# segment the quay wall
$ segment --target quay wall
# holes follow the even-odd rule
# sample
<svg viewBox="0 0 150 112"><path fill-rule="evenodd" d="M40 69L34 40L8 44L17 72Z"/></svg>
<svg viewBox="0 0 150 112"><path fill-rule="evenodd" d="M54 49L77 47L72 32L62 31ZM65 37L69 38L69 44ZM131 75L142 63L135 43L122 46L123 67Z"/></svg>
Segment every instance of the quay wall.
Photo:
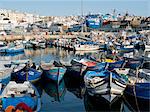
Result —
<svg viewBox="0 0 150 112"><path fill-rule="evenodd" d="M62 38L71 39L76 38L76 35L0 35L0 41L5 41L3 40L8 41L21 40L27 40L36 38L41 37L42 37L48 40L49 39L55 39Z"/></svg>

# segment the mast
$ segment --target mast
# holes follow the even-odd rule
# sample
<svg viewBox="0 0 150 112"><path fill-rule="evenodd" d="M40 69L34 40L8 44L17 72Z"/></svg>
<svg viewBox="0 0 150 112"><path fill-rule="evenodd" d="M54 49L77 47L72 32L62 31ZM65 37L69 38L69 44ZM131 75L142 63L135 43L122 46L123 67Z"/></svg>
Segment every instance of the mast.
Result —
<svg viewBox="0 0 150 112"><path fill-rule="evenodd" d="M83 35L83 25L84 27L83 22L83 0L81 0L81 17L82 27L81 31Z"/></svg>

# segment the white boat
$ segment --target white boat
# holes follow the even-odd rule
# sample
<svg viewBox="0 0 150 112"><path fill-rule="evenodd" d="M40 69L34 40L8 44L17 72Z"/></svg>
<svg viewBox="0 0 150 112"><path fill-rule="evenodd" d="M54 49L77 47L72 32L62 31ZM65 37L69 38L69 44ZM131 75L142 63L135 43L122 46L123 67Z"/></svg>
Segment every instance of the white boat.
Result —
<svg viewBox="0 0 150 112"><path fill-rule="evenodd" d="M9 105L10 107L10 105L15 107L17 105L21 103L25 103L26 104L34 111L39 112L41 107L41 103L40 96L37 90L29 81L25 81L24 83L17 83L14 81L10 81L7 85L2 92L2 94L0 95L2 103L1 105L3 110L5 110ZM7 103L8 102L10 103Z"/></svg>
<svg viewBox="0 0 150 112"><path fill-rule="evenodd" d="M15 65L24 64L26 64L30 62L30 60L29 59L25 59L23 60L12 60L11 63Z"/></svg>
<svg viewBox="0 0 150 112"><path fill-rule="evenodd" d="M79 51L75 51L76 56L77 55L81 55L88 54L93 53L91 54L97 53L100 51L98 50L89 50L91 51L87 50L85 51L77 50Z"/></svg>
<svg viewBox="0 0 150 112"><path fill-rule="evenodd" d="M45 48L46 47L46 43L45 40L40 40L36 41L38 40L34 40L29 42L33 45L33 47L41 48Z"/></svg>
<svg viewBox="0 0 150 112"><path fill-rule="evenodd" d="M145 45L145 51L150 51L150 45Z"/></svg>
<svg viewBox="0 0 150 112"><path fill-rule="evenodd" d="M76 51L89 51L98 50L99 49L99 45L93 44L75 44L74 47Z"/></svg>

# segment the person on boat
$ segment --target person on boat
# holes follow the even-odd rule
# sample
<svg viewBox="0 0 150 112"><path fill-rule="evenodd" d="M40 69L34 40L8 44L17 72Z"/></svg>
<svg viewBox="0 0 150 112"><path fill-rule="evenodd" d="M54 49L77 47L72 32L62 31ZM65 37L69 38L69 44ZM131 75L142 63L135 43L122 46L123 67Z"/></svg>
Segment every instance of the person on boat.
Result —
<svg viewBox="0 0 150 112"><path fill-rule="evenodd" d="M31 68L36 69L36 66L34 62L32 66L31 67Z"/></svg>

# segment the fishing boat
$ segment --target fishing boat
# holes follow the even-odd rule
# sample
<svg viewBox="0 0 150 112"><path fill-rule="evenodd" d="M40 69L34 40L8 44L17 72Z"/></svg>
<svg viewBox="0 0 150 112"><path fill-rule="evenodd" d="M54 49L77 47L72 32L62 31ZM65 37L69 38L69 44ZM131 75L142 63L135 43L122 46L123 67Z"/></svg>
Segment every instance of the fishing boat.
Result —
<svg viewBox="0 0 150 112"><path fill-rule="evenodd" d="M12 65L15 65L11 76L11 79L19 82L22 81L20 82L25 81L32 81L30 82L34 83L40 80L42 73L42 71L38 68L39 67L34 64L36 63L33 63L27 59L28 60L16 60L12 61Z"/></svg>
<svg viewBox="0 0 150 112"><path fill-rule="evenodd" d="M106 64L105 68L103 68L99 71L87 71L87 72L84 77L84 81L89 94L93 96L95 95L99 95L104 98L110 103L115 102L115 100L121 96L126 86L128 80L125 79L127 78L121 77L123 76L117 73L118 72L113 72L112 69L116 68L120 68L124 65L121 65L125 62L121 61L118 61L118 62ZM108 67L106 70L107 65Z"/></svg>
<svg viewBox="0 0 150 112"><path fill-rule="evenodd" d="M25 64L29 63L31 61L29 59L25 59L23 60L12 60L11 63L12 64L14 65Z"/></svg>
<svg viewBox="0 0 150 112"><path fill-rule="evenodd" d="M33 48L33 46L31 42L30 41L30 40L26 41L23 41L24 47L27 48Z"/></svg>
<svg viewBox="0 0 150 112"><path fill-rule="evenodd" d="M11 77L11 72L13 71L13 67L11 65L11 61L7 60L0 60L0 64L1 62L0 67L0 83L3 85L5 85L10 81Z"/></svg>
<svg viewBox="0 0 150 112"><path fill-rule="evenodd" d="M99 45L96 44L92 42L80 42L79 44L75 44L74 47L76 51L89 51L98 50L99 49Z"/></svg>
<svg viewBox="0 0 150 112"><path fill-rule="evenodd" d="M14 70L10 68L4 68L6 69L1 70L3 69L0 69L0 83L2 83L4 85L8 84L9 80L10 82L11 76L11 72Z"/></svg>
<svg viewBox="0 0 150 112"><path fill-rule="evenodd" d="M67 73L69 73L73 76L77 78L81 78L84 74L84 70L85 71L87 67L91 67L96 65L96 62L92 61L93 60L83 59L80 60L76 59L72 59L71 61L71 65L67 67Z"/></svg>
<svg viewBox="0 0 150 112"><path fill-rule="evenodd" d="M45 48L46 46L46 41L44 40L38 39L40 40L31 40L30 42L33 46L35 48Z"/></svg>
<svg viewBox="0 0 150 112"><path fill-rule="evenodd" d="M41 101L40 96L37 90L30 82L26 81L23 83L17 83L13 81L10 81L7 85L2 92L2 94L0 96L1 100L1 104L2 110L5 110L7 107L12 106L16 107L19 103L24 103L28 105L33 111L39 112L41 107Z"/></svg>
<svg viewBox="0 0 150 112"><path fill-rule="evenodd" d="M53 64L55 63L51 64L53 63L47 63L43 62L45 63L41 63L41 66L40 64L42 71L43 69L44 75L47 79L50 79L56 82L57 83L58 83L62 80L64 75L66 71L66 68L63 66L57 66Z"/></svg>
<svg viewBox="0 0 150 112"><path fill-rule="evenodd" d="M134 50L134 46L132 45L127 45L123 46L118 49L119 51L120 52L127 53L135 51Z"/></svg>
<svg viewBox="0 0 150 112"><path fill-rule="evenodd" d="M86 19L86 24L88 28L97 29L101 27L102 23L100 17L100 15L96 14L91 14L87 15L85 19Z"/></svg>
<svg viewBox="0 0 150 112"><path fill-rule="evenodd" d="M124 92L124 95L128 103L137 111L150 111L149 107L150 99L150 73L149 66L145 66L140 69L139 68L131 74L129 74L129 79L130 83L127 86ZM150 66L150 61L149 64Z"/></svg>
<svg viewBox="0 0 150 112"><path fill-rule="evenodd" d="M94 66L98 63L97 62L84 58L83 58L79 60L77 59L72 59L71 62L72 65L77 65L75 66L79 65L79 66L83 65L88 67L93 66Z"/></svg>
<svg viewBox="0 0 150 112"><path fill-rule="evenodd" d="M24 52L24 46L22 45L18 45L16 46L12 46L8 47L5 51L7 53L11 53Z"/></svg>
<svg viewBox="0 0 150 112"><path fill-rule="evenodd" d="M2 47L6 46L6 42L4 41L0 41L0 47Z"/></svg>
<svg viewBox="0 0 150 112"><path fill-rule="evenodd" d="M28 66L24 64L21 64L15 68L14 67L14 72L13 70L11 78L16 81L20 82L25 81L32 81L30 82L34 83L40 80L42 73L42 71L36 69L31 67L28 67Z"/></svg>
<svg viewBox="0 0 150 112"><path fill-rule="evenodd" d="M5 53L8 48L7 46L4 46L0 47L0 53Z"/></svg>
<svg viewBox="0 0 150 112"><path fill-rule="evenodd" d="M51 97L53 97L54 101L56 101L60 102L64 100L64 98L66 91L64 80L63 79L60 83L60 84L55 83L50 81L47 81L44 85L44 89L47 94Z"/></svg>
<svg viewBox="0 0 150 112"><path fill-rule="evenodd" d="M150 45L145 45L145 51L150 51Z"/></svg>

